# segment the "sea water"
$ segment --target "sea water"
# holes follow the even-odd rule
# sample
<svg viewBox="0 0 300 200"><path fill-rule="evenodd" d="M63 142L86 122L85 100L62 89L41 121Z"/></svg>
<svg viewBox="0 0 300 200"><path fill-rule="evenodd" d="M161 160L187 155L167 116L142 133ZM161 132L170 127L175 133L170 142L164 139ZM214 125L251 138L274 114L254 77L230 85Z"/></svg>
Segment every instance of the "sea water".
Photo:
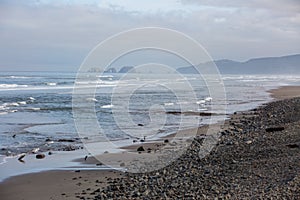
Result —
<svg viewBox="0 0 300 200"><path fill-rule="evenodd" d="M179 129L195 127L194 119L198 119L199 125L215 122L234 112L251 109L271 100L267 90L285 85L300 85L300 76L258 75L221 75L226 95L226 100L212 100L205 82L197 80L199 76L191 75L185 75L185 80L176 80L176 85L187 80L193 85L195 98L191 98L186 88L176 89L175 93L172 87L163 87L164 83L161 79L157 80L153 79L145 80L132 79L122 80L122 74L107 74L97 76L97 88L92 98L86 98L85 102L93 102L97 119L102 132L108 139L116 141L130 140L145 136L151 139L173 133ZM71 139L75 141L71 144L80 144L83 136L79 135L75 127L72 104L72 97L76 75L76 73L58 72L1 72L0 77L0 155L13 155L29 152L33 149L38 148L42 151L59 150L70 143L66 142L59 142L60 139ZM215 104L226 105L226 110L211 110L211 102ZM77 85L84 88L89 86L90 82L77 80ZM199 113L206 113L215 112L213 116L200 116ZM138 89L133 91L125 90L138 84ZM116 92L116 87L122 85L122 92ZM195 113L188 115L181 114L185 112ZM183 105L186 110L181 110Z"/></svg>

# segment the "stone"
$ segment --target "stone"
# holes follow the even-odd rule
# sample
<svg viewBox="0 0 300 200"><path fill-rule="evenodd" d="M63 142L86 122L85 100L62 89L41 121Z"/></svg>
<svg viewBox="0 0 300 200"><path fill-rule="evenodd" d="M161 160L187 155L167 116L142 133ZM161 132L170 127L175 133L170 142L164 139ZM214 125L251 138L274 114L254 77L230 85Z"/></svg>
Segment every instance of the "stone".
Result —
<svg viewBox="0 0 300 200"><path fill-rule="evenodd" d="M125 167L125 163L120 163L120 167Z"/></svg>
<svg viewBox="0 0 300 200"><path fill-rule="evenodd" d="M75 140L71 139L59 139L58 142L75 142Z"/></svg>
<svg viewBox="0 0 300 200"><path fill-rule="evenodd" d="M37 154L36 157L36 159L41 159L45 158L45 154Z"/></svg>
<svg viewBox="0 0 300 200"><path fill-rule="evenodd" d="M138 152L145 151L144 147L142 146L138 147L137 150Z"/></svg>
<svg viewBox="0 0 300 200"><path fill-rule="evenodd" d="M289 144L285 146L288 146L286 147L293 148L299 148L300 146L297 144Z"/></svg>
<svg viewBox="0 0 300 200"><path fill-rule="evenodd" d="M23 161L23 157L24 158L26 154L24 154L20 155L21 156L17 159L20 161Z"/></svg>
<svg viewBox="0 0 300 200"><path fill-rule="evenodd" d="M265 132L272 132L283 131L284 129L284 127L272 127L264 129L267 131Z"/></svg>

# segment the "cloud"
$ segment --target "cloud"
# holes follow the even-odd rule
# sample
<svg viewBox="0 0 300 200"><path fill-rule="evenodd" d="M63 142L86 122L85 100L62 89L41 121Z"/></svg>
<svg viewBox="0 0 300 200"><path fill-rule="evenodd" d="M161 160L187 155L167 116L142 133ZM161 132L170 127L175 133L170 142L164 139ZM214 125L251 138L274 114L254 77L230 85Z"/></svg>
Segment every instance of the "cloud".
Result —
<svg viewBox="0 0 300 200"><path fill-rule="evenodd" d="M207 6L216 7L221 8L219 7L228 8L236 8L240 9L243 8L256 9L254 10L260 9L264 9L273 11L288 12L286 13L295 12L299 12L300 10L300 2L297 0L253 0L249 1L239 0L226 0L228 1L220 0L200 0L202 1L196 0L181 0L182 4L186 5L187 4L202 6L206 5Z"/></svg>
<svg viewBox="0 0 300 200"><path fill-rule="evenodd" d="M0 8L0 52L0 70L8 66L45 66L45 68L61 66L73 66L73 70L79 66L84 58L93 47L108 37L119 32L133 28L148 26L157 26L175 29L193 37L205 47L215 59L224 58L243 60L253 57L274 56L286 54L299 53L300 49L296 44L300 43L299 33L300 27L299 3L295 0L266 0L242 1L232 0L226 1L216 0L212 1L208 0L201 1L191 0L174 1L169 0L164 5L156 4L151 1L152 6L139 4L122 4L117 1L91 1L86 2L77 0L75 4L68 1L36 1L32 0L21 3L14 1L2 0Z"/></svg>

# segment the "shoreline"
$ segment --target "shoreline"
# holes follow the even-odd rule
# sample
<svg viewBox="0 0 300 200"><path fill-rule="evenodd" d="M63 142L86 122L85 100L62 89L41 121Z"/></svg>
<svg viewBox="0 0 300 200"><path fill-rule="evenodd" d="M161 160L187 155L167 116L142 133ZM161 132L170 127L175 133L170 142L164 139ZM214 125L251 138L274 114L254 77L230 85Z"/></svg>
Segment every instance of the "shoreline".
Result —
<svg viewBox="0 0 300 200"><path fill-rule="evenodd" d="M117 178L117 180L126 175L117 171L105 170L101 171L81 170L79 173L72 170L69 171L67 170L62 172L60 171L48 171L44 172L27 174L18 176L10 177L0 184L0 196L2 196L6 199L42 199L39 192L51 191L51 193L45 193L51 195L44 198L49 200L50 196L56 199L73 199L77 196L92 197L98 194L95 191L95 195L91 193L101 187L101 191L110 182L111 182L113 178ZM287 99L300 96L300 86L284 86L279 88L268 91L274 99L273 103L274 102L284 99ZM231 115L230 120L228 120L226 124L227 128L232 128L229 121L235 120L241 117L245 117L248 113L253 111L243 111L235 115ZM54 185L64 185L70 183L73 185L75 184L81 183L82 187L78 186L74 188L75 187L58 187ZM82 184L82 180L79 183L77 175L85 178L87 184ZM129 149L133 150L137 147L133 145L126 147L127 151ZM26 192L31 188L34 191L38 191L35 193L30 193ZM104 185L95 184L97 180L101 182ZM45 180L48 184L42 184ZM57 179L50 179L54 177L57 177ZM104 177L108 177L100 180L99 179ZM247 139L252 143L253 141ZM26 187L23 187L25 183ZM87 190L89 186L90 190ZM80 190L80 192L76 192Z"/></svg>
<svg viewBox="0 0 300 200"><path fill-rule="evenodd" d="M276 100L280 100L292 98L296 97L300 97L300 86L281 86L281 87L267 91L270 95L270 96Z"/></svg>

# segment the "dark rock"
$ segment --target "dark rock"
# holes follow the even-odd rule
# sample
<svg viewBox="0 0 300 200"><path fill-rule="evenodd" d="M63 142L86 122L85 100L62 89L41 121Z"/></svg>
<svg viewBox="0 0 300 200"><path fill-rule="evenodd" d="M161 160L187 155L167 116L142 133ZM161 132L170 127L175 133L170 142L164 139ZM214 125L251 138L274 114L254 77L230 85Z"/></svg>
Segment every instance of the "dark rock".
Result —
<svg viewBox="0 0 300 200"><path fill-rule="evenodd" d="M283 131L284 129L284 127L272 127L264 129L267 131L265 132L270 132Z"/></svg>
<svg viewBox="0 0 300 200"><path fill-rule="evenodd" d="M169 141L170 140L166 139L165 138L164 143L168 143Z"/></svg>
<svg viewBox="0 0 300 200"><path fill-rule="evenodd" d="M102 192L100 191L102 190L98 189L93 192L97 193Z"/></svg>
<svg viewBox="0 0 300 200"><path fill-rule="evenodd" d="M138 126L145 126L142 124L138 124Z"/></svg>
<svg viewBox="0 0 300 200"><path fill-rule="evenodd" d="M58 142L75 142L75 140L71 139L59 139Z"/></svg>
<svg viewBox="0 0 300 200"><path fill-rule="evenodd" d="M288 146L286 147L293 148L299 148L300 146L297 144L289 144L285 146Z"/></svg>
<svg viewBox="0 0 300 200"><path fill-rule="evenodd" d="M45 154L37 154L36 157L36 159L41 159L45 158Z"/></svg>
<svg viewBox="0 0 300 200"><path fill-rule="evenodd" d="M73 151L77 149L79 149L74 146L70 145L65 147L64 146L63 151Z"/></svg>
<svg viewBox="0 0 300 200"><path fill-rule="evenodd" d="M22 154L18 159L19 161L23 161L23 159L25 156L25 154Z"/></svg>
<svg viewBox="0 0 300 200"><path fill-rule="evenodd" d="M144 147L142 146L138 147L137 150L138 152L145 151Z"/></svg>

